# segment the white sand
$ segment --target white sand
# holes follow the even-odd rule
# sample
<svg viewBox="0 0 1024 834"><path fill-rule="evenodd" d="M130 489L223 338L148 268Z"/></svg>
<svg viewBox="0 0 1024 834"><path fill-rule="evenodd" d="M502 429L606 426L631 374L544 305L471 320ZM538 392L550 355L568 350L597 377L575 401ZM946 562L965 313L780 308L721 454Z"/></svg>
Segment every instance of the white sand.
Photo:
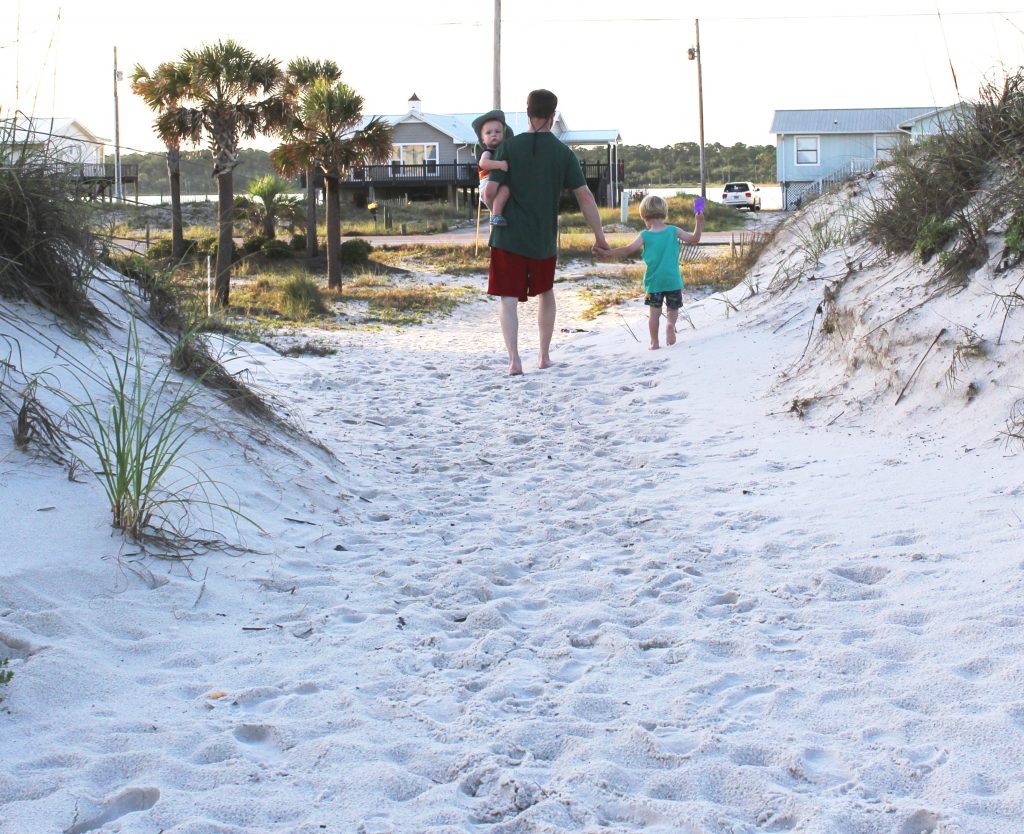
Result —
<svg viewBox="0 0 1024 834"><path fill-rule="evenodd" d="M70 483L59 468L11 449L10 431L0 432L0 650L16 676L0 693L0 833L127 832L134 834L655 832L721 834L792 831L820 834L1008 834L1024 827L1024 519L1021 457L999 435L1022 388L1022 312L1011 315L1001 346L993 344L1002 319L982 289L1021 277L1019 269L906 317L852 369L846 351L926 276L906 261L863 270L843 291L845 336L807 339L824 276L839 274L851 252L831 252L789 292L767 292L770 277L803 258L796 237L786 232L750 281L759 289L693 301L674 348L646 351L645 310L636 302L591 324L576 317L575 280L558 285L559 325L596 331L556 335L556 368L537 372L532 304L523 316L525 377L506 378L494 302L481 301L423 328L310 334L339 348L333 356L291 358L251 345L233 361L330 448L338 460L281 432L257 427L205 397L210 428L190 445L191 456L229 487L266 532L243 529L245 545L180 563L140 558L110 530L102 492L91 479ZM60 350L17 332L25 368L67 379L68 356L90 362L86 348L48 328ZM989 339L990 354L944 385L959 322ZM898 406L892 404L933 336L950 326ZM18 307L23 321L40 326L45 317ZM981 391L969 406L962 390L972 380ZM789 407L812 396L802 420ZM146 333L154 359L167 347Z"/></svg>

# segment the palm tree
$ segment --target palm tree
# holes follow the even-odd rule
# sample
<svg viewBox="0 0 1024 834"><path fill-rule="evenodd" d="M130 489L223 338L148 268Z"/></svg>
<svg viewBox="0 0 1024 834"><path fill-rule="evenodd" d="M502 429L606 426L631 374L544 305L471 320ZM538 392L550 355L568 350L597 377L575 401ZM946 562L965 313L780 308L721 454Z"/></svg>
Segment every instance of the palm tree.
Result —
<svg viewBox="0 0 1024 834"><path fill-rule="evenodd" d="M217 179L219 232L216 265L216 298L219 305L227 307L229 300L234 211L233 192L233 172L239 161L239 145L242 138L253 139L257 134L277 131L285 122L288 100L283 96L284 78L277 61L271 58L260 58L231 39L181 53L180 63L184 79L182 94L177 105L164 113L159 120L160 129L174 132L196 145L207 138L214 161L213 176Z"/></svg>
<svg viewBox="0 0 1024 834"><path fill-rule="evenodd" d="M330 60L318 61L303 57L292 60L285 71L291 97L298 99L306 88L319 78L325 79L331 83L336 83L341 77L341 70L335 62ZM316 169L311 165L304 170L306 186L306 253L309 258L315 258L318 250L315 177ZM289 127L293 129L301 129L301 125L293 114L293 120Z"/></svg>
<svg viewBox="0 0 1024 834"><path fill-rule="evenodd" d="M242 210L252 227L269 240L276 238L276 226L279 221L288 224L290 228L294 228L298 209L297 198L290 195L290 183L270 174L255 178L250 182L247 196L236 199L236 207Z"/></svg>
<svg viewBox="0 0 1024 834"><path fill-rule="evenodd" d="M327 189L327 247L328 287L335 288L341 287L339 182L352 165L383 162L390 158L392 146L392 128L377 117L371 118L361 129L363 100L352 88L341 82L335 84L318 78L306 89L298 103L296 117L301 126L291 131L284 142L271 152L271 161L284 176L294 175L312 165L324 173Z"/></svg>
<svg viewBox="0 0 1024 834"><path fill-rule="evenodd" d="M174 124L161 124L161 118L164 113L176 107L183 93L185 77L182 67L172 62L163 62L151 73L137 63L131 77L133 91L142 98L149 107L159 114L154 126L159 137L165 143L171 205L172 233L172 257L178 261L184 256L185 250L181 209L180 144L184 137L176 131Z"/></svg>

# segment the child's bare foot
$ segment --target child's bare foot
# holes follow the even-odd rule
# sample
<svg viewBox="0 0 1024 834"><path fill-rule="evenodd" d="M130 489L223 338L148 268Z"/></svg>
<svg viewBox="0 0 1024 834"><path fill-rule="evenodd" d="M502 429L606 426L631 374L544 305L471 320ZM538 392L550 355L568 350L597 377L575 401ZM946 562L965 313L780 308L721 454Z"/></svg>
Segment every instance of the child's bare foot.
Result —
<svg viewBox="0 0 1024 834"><path fill-rule="evenodd" d="M652 342L649 347L649 350L655 350L659 349L660 345L656 342Z"/></svg>
<svg viewBox="0 0 1024 834"><path fill-rule="evenodd" d="M555 363L551 361L549 357L540 357L537 365L538 369L546 369L552 367Z"/></svg>
<svg viewBox="0 0 1024 834"><path fill-rule="evenodd" d="M676 333L674 328L670 327L670 328L666 330L666 337L665 335L667 345L672 345L676 343Z"/></svg>
<svg viewBox="0 0 1024 834"><path fill-rule="evenodd" d="M523 375L523 371L522 367L521 360L511 360L508 373L511 376Z"/></svg>

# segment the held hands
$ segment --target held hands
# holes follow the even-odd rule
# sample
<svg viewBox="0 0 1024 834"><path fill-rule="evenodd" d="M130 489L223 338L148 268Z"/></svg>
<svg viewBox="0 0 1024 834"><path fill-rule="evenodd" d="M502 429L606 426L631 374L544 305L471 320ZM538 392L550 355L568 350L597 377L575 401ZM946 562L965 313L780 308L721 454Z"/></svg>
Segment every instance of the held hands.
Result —
<svg viewBox="0 0 1024 834"><path fill-rule="evenodd" d="M592 248L592 254L600 260L607 260L610 252L610 248L606 242L596 242Z"/></svg>

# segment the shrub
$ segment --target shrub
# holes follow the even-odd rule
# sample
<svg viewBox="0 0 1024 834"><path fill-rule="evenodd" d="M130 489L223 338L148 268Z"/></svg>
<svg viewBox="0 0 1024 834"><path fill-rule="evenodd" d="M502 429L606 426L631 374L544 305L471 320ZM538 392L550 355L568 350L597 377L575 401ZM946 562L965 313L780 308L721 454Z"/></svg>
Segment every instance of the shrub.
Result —
<svg viewBox="0 0 1024 834"><path fill-rule="evenodd" d="M171 257L172 251L172 242L170 238L157 238L151 242L145 254L146 258L151 259L158 259Z"/></svg>
<svg viewBox="0 0 1024 834"><path fill-rule="evenodd" d="M340 247L341 261L344 265L353 266L357 266L366 264L373 250L373 246L368 241L357 238L344 241Z"/></svg>
<svg viewBox="0 0 1024 834"><path fill-rule="evenodd" d="M292 236L289 245L293 251L300 252L305 252L307 242L307 238L305 234L297 233Z"/></svg>
<svg viewBox="0 0 1024 834"><path fill-rule="evenodd" d="M927 263L936 253L941 251L952 238L956 231L956 226L952 221L941 218L935 215L928 215L921 224L914 245L914 254L922 264Z"/></svg>
<svg viewBox="0 0 1024 834"><path fill-rule="evenodd" d="M295 275L285 281L281 286L282 312L287 318L298 321L306 320L313 316L326 314L328 310L319 287L315 281L304 275Z"/></svg>
<svg viewBox="0 0 1024 834"><path fill-rule="evenodd" d="M215 238L207 253L216 260L217 254L219 247L219 241ZM240 260L241 254L236 244L232 240L232 250L231 261L234 263Z"/></svg>
<svg viewBox="0 0 1024 834"><path fill-rule="evenodd" d="M218 238L215 236L201 238L196 244L196 249L199 254L204 256L213 254L215 255L218 242Z"/></svg>
<svg viewBox="0 0 1024 834"><path fill-rule="evenodd" d="M1014 255L1019 255L1024 254L1024 213L1017 213L1012 218L1005 234L1004 242L1007 250Z"/></svg>
<svg viewBox="0 0 1024 834"><path fill-rule="evenodd" d="M241 255L251 255L260 252L265 243L270 239L262 235L257 234L249 237L244 240L241 249Z"/></svg>
<svg viewBox="0 0 1024 834"><path fill-rule="evenodd" d="M289 245L283 241L274 239L264 242L260 249L260 253L267 259L272 260L288 259L293 257L293 251Z"/></svg>

